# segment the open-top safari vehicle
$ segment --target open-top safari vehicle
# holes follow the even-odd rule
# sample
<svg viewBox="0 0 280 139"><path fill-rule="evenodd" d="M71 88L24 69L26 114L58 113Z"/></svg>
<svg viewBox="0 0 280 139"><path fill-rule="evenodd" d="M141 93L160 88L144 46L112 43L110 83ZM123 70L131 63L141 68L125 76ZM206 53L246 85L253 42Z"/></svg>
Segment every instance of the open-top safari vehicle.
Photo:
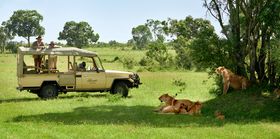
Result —
<svg viewBox="0 0 280 139"><path fill-rule="evenodd" d="M125 97L127 96L130 88L138 87L141 84L139 76L135 73L129 72L106 70L103 67L100 59L95 52L85 50L71 47L72 48L55 48L38 50L30 48L23 47L19 47L17 57L17 69L18 85L17 89L22 90L26 90L37 95L42 98L52 98L58 96L59 92L63 93L72 92L105 92L109 91L113 94L120 94ZM42 64L36 68L34 65L33 56L40 56L42 60Z"/></svg>

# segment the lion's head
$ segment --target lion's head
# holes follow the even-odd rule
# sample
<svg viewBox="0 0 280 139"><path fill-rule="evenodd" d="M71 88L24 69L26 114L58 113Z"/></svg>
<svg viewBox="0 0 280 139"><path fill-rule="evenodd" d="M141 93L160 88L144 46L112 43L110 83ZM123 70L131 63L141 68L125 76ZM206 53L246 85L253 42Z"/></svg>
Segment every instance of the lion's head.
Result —
<svg viewBox="0 0 280 139"><path fill-rule="evenodd" d="M219 66L221 67L216 68L215 72L220 75L221 75L223 71L225 68L224 66Z"/></svg>
<svg viewBox="0 0 280 139"><path fill-rule="evenodd" d="M160 96L159 99L161 102L172 102L173 99L175 99L167 94L164 94Z"/></svg>

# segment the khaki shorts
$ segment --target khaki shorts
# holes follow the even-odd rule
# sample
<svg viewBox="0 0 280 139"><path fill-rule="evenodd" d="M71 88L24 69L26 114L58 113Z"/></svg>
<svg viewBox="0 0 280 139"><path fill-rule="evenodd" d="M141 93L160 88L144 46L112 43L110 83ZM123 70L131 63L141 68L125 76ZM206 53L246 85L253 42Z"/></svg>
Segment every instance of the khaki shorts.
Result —
<svg viewBox="0 0 280 139"><path fill-rule="evenodd" d="M36 59L41 59L43 57L40 55L33 55L33 58Z"/></svg>

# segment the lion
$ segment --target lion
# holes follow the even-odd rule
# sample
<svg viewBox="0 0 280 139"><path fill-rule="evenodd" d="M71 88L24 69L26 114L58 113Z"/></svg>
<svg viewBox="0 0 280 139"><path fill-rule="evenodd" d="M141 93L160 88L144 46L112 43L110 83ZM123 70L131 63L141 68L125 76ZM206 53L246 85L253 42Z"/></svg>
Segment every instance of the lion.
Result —
<svg viewBox="0 0 280 139"><path fill-rule="evenodd" d="M176 106L169 105L163 108L160 112L163 113L168 113L183 114L187 114L186 105L185 106L183 102L182 104L181 102L180 107L176 107Z"/></svg>
<svg viewBox="0 0 280 139"><path fill-rule="evenodd" d="M178 99L178 100L171 96L167 94L164 94L160 96L159 99L161 102L165 102L165 105L160 107L159 110L156 111L162 111L165 107L169 106L173 106L175 110L176 109L179 110L181 106L182 107L186 107L186 109L189 109L191 105L192 107L193 102L187 99ZM180 104L184 104L183 106Z"/></svg>
<svg viewBox="0 0 280 139"><path fill-rule="evenodd" d="M274 91L275 97L276 95L275 99L279 99L280 97L280 89L278 88L277 87Z"/></svg>
<svg viewBox="0 0 280 139"><path fill-rule="evenodd" d="M187 108L187 114L192 115L196 115L201 114L202 103L198 101L194 103L193 104L188 110Z"/></svg>
<svg viewBox="0 0 280 139"><path fill-rule="evenodd" d="M250 81L246 78L242 76L237 75L235 74L231 71L230 70L220 66L221 67L218 67L215 71L215 72L223 77L223 94L226 94L229 88L230 87L231 87L237 90L244 89L248 88L250 85Z"/></svg>
<svg viewBox="0 0 280 139"><path fill-rule="evenodd" d="M185 103L180 103L180 105L181 106L177 107L170 105L163 108L161 112L164 113L170 113L181 114L196 115L201 113L202 102L201 104L198 100L197 102L195 102L190 106L189 107L184 104Z"/></svg>
<svg viewBox="0 0 280 139"><path fill-rule="evenodd" d="M215 114L216 119L220 120L224 120L225 118L225 116L219 111L215 111L214 116Z"/></svg>

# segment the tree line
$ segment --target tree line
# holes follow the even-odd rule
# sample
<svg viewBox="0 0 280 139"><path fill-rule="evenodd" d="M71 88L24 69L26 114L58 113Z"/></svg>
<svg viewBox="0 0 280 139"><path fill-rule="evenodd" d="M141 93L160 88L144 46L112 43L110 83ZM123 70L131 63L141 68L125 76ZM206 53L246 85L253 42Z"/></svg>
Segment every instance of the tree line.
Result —
<svg viewBox="0 0 280 139"><path fill-rule="evenodd" d="M161 21L159 20L149 19L141 25L132 28L131 32L132 38L126 43L119 43L113 40L107 43L98 42L99 36L86 21L77 23L73 21L66 22L64 26L63 31L59 32L59 40L66 40L67 45L79 47L89 46L98 47L129 47L133 49L146 50L146 56L139 61L139 64L148 68L155 67L162 69L172 67L183 69L187 69L208 70L212 71L219 66L224 66L231 69L236 73L247 77L253 82L257 82L261 84L275 86L279 85L280 64L279 57L280 52L279 48L280 28L280 0L204 0L204 5L210 15L217 19L222 29L222 36L217 34L213 26L209 21L201 18L195 18L188 16L184 19L168 19ZM14 12L13 16L0 27L0 46L17 35L26 38L29 44L30 36L44 35L44 28L39 25L44 18L34 10L21 10ZM169 50L174 50L176 54L171 54ZM16 24L24 21L24 24ZM29 25L22 27L25 24Z"/></svg>

